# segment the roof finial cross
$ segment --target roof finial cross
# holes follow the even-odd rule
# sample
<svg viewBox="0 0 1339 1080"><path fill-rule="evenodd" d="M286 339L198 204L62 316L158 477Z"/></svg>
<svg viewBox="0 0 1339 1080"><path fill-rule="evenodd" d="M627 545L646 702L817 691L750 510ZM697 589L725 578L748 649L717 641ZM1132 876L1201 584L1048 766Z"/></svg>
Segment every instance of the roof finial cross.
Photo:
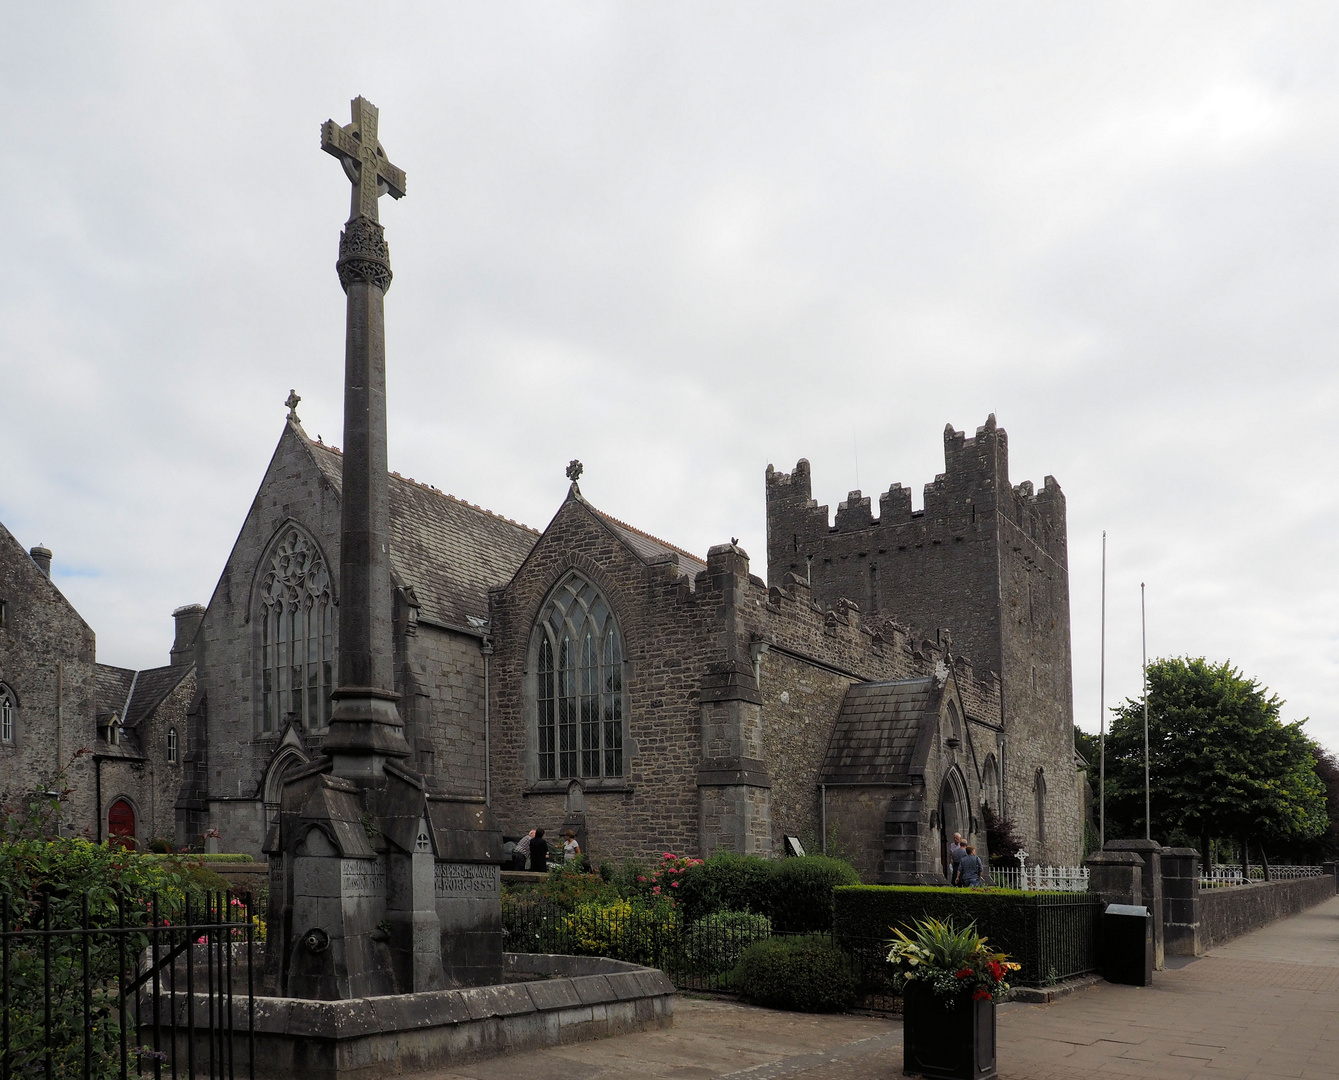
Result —
<svg viewBox="0 0 1339 1080"><path fill-rule="evenodd" d="M406 174L390 162L378 139L379 110L360 95L351 102L352 124L342 127L329 119L321 126L321 148L339 159L352 185L350 222L360 216L378 222L378 197L387 193L397 200L405 195Z"/></svg>
<svg viewBox="0 0 1339 1080"><path fill-rule="evenodd" d="M578 480L583 471L583 464L577 459L572 459L567 467L566 472L567 478L575 484Z"/></svg>
<svg viewBox="0 0 1339 1080"><path fill-rule="evenodd" d="M290 389L290 393L284 404L288 409L288 420L297 423L299 420L296 409L301 400L300 396L296 394L295 390Z"/></svg>

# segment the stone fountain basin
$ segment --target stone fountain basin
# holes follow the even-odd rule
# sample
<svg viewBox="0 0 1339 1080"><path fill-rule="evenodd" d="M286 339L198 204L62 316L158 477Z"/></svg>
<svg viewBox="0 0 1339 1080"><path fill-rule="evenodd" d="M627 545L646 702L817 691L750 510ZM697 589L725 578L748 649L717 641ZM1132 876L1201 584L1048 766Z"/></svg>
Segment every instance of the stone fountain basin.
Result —
<svg viewBox="0 0 1339 1080"><path fill-rule="evenodd" d="M335 1001L255 997L256 1076L268 1080L348 1080L408 1074L510 1053L673 1025L674 986L662 971L604 958L504 953L504 978L514 980L491 986ZM241 1076L248 1056L245 1007L235 1009L234 1054ZM197 1058L204 1049L201 1005L196 1005ZM185 1034L184 1008L178 995L179 1037Z"/></svg>

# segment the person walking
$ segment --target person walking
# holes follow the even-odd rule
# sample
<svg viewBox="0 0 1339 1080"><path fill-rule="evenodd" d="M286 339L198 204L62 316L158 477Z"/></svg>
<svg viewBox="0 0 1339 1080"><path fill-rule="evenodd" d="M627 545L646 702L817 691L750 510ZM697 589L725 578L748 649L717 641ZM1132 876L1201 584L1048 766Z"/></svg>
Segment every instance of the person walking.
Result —
<svg viewBox="0 0 1339 1080"><path fill-rule="evenodd" d="M966 845L964 854L958 864L956 884L962 887L976 887L982 885L981 876L984 870L982 861L976 854L976 848L972 845Z"/></svg>
<svg viewBox="0 0 1339 1080"><path fill-rule="evenodd" d="M538 872L546 872L549 868L549 845L544 839L545 832L544 828L537 828L533 833L529 847L530 863L530 870Z"/></svg>
<svg viewBox="0 0 1339 1080"><path fill-rule="evenodd" d="M966 849L962 835L956 831L948 848L950 866L948 874L950 885L958 885L958 869L961 860L966 853Z"/></svg>

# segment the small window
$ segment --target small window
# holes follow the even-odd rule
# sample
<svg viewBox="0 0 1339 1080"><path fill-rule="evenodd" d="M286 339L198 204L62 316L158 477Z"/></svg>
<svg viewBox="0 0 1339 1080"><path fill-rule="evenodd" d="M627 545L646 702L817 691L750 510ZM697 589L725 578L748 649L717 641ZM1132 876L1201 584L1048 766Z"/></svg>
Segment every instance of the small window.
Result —
<svg viewBox="0 0 1339 1080"><path fill-rule="evenodd" d="M12 745L15 741L15 717L16 709L12 692L6 687L0 684L0 743Z"/></svg>
<svg viewBox="0 0 1339 1080"><path fill-rule="evenodd" d="M178 740L177 733L175 728L169 728L167 735L167 759L169 763L176 763L178 759Z"/></svg>
<svg viewBox="0 0 1339 1080"><path fill-rule="evenodd" d="M1045 844L1047 840L1046 801L1047 790L1044 769L1038 768L1036 773L1034 786L1036 805L1036 830L1039 843Z"/></svg>
<svg viewBox="0 0 1339 1080"><path fill-rule="evenodd" d="M8 610L7 601L0 599L0 630L8 626Z"/></svg>

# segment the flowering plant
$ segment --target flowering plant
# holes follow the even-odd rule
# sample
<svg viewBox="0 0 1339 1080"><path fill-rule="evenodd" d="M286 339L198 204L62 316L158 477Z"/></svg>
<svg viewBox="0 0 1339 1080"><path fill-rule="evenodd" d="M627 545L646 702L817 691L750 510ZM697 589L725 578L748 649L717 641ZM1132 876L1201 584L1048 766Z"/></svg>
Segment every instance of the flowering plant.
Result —
<svg viewBox="0 0 1339 1080"><path fill-rule="evenodd" d="M702 865L703 860L684 856L676 856L670 852L664 852L657 866L647 875L638 875L637 880L637 893L652 903L667 901L671 907L677 906L677 893L681 886L685 872L691 868Z"/></svg>
<svg viewBox="0 0 1339 1080"><path fill-rule="evenodd" d="M1006 980L1010 972L1019 970L1021 965L1011 962L1005 954L989 949L986 938L978 934L974 923L959 931L952 922L928 918L905 929L894 928L887 959L895 968L894 986L901 993L909 982L918 981L938 995L955 998L969 992L974 1000L988 999L1007 992L1009 985Z"/></svg>

